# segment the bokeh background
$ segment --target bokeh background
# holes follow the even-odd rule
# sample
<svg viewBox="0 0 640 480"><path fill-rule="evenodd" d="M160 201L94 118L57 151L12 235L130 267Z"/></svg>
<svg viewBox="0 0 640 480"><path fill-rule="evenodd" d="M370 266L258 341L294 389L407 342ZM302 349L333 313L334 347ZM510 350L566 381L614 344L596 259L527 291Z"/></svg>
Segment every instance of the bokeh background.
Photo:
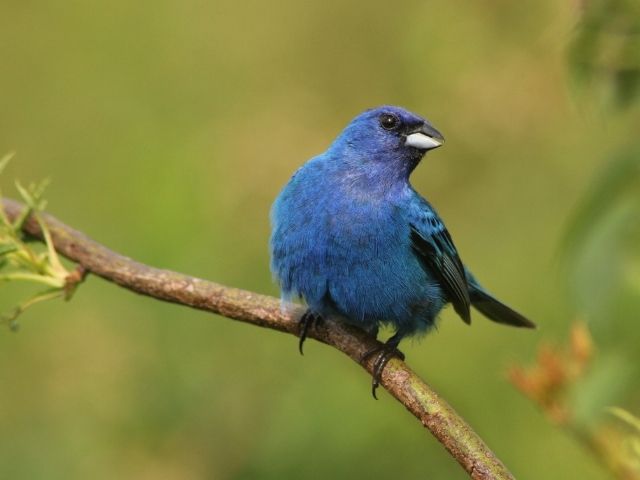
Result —
<svg viewBox="0 0 640 480"><path fill-rule="evenodd" d="M599 416L603 406L615 404L639 414L640 390L637 368L640 344L639 173L640 118L635 100L640 52L637 4L623 1L453 1L357 2L161 1L4 1L0 5L0 153L18 152L0 180L4 195L17 196L11 182L51 178L48 211L106 245L140 261L277 296L268 267L269 205L301 162L322 151L347 122L361 110L384 103L400 104L427 117L447 136L447 146L428 156L412 177L414 186L432 201L446 221L466 262L491 290L539 323L537 332L503 328L476 316L470 329L447 310L436 333L403 345L409 361L474 427L518 478L603 479L610 475L572 435L548 422L544 414L509 383L505 372L510 365L532 362L541 342L562 342L575 318L587 320L598 346L595 373L576 388L573 400L587 422ZM359 367L322 345L310 341L302 358L293 337L137 296L91 276L72 301L41 304L21 316L19 333L0 329L0 479L169 479L400 478L463 479L466 474L401 406L383 393L378 403L369 397L370 379ZM9 309L32 288L0 284L0 309Z"/></svg>

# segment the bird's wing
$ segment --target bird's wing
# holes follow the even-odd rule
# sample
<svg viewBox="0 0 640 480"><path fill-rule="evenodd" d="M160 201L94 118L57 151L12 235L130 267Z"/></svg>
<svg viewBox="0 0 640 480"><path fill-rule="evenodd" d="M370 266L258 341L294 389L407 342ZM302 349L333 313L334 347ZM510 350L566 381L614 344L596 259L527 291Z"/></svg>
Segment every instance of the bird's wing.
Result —
<svg viewBox="0 0 640 480"><path fill-rule="evenodd" d="M464 268L450 235L443 223L429 204L425 201L421 201L411 209L410 218L410 232L412 248L423 263L440 283L448 298L457 313L466 323L470 324L470 303L469 288Z"/></svg>

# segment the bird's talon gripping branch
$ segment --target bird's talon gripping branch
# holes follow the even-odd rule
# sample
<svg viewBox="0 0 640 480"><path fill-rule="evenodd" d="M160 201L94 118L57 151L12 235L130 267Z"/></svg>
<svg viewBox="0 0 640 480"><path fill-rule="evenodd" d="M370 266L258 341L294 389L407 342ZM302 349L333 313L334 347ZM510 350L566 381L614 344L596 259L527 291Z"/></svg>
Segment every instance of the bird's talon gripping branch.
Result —
<svg viewBox="0 0 640 480"><path fill-rule="evenodd" d="M299 326L300 330L299 337L299 351L303 356L303 345L308 335L309 329L315 327L323 323L323 318L309 309L302 315L299 321Z"/></svg>
<svg viewBox="0 0 640 480"><path fill-rule="evenodd" d="M404 360L405 356L397 347L397 343L395 342L388 342L380 346L370 350L364 353L361 358L361 363L363 363L374 355L376 355L373 365L372 384L372 396L377 400L376 390L380 384L382 373L387 363L394 357Z"/></svg>

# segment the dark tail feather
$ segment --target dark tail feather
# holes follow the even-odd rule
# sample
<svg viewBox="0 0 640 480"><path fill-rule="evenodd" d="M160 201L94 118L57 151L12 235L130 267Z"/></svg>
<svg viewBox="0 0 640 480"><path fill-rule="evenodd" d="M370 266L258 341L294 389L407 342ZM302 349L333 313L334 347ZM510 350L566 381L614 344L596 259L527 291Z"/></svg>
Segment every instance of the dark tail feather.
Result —
<svg viewBox="0 0 640 480"><path fill-rule="evenodd" d="M526 318L501 302L477 286L470 284L470 297L472 305L486 317L495 322L516 327L531 328L536 328L536 324Z"/></svg>

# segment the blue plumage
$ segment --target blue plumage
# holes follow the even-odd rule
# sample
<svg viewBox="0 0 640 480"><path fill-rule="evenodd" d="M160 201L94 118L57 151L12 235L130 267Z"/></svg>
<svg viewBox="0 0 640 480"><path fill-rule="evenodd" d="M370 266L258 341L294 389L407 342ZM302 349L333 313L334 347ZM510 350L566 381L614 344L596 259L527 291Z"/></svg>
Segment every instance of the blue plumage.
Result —
<svg viewBox="0 0 640 480"><path fill-rule="evenodd" d="M310 314L317 316L338 316L346 322L376 334L380 325L389 324L397 331L377 360L377 377L403 337L427 331L433 326L440 311L447 303L452 303L456 312L469 323L471 303L492 320L517 326L534 327L533 323L492 297L480 287L463 265L449 234L433 207L412 188L408 178L427 150L440 146L445 139L428 121L399 107L385 106L363 112L352 121L325 152L310 160L296 172L277 198L272 208L271 267L280 284L284 300L299 297L307 303Z"/></svg>

